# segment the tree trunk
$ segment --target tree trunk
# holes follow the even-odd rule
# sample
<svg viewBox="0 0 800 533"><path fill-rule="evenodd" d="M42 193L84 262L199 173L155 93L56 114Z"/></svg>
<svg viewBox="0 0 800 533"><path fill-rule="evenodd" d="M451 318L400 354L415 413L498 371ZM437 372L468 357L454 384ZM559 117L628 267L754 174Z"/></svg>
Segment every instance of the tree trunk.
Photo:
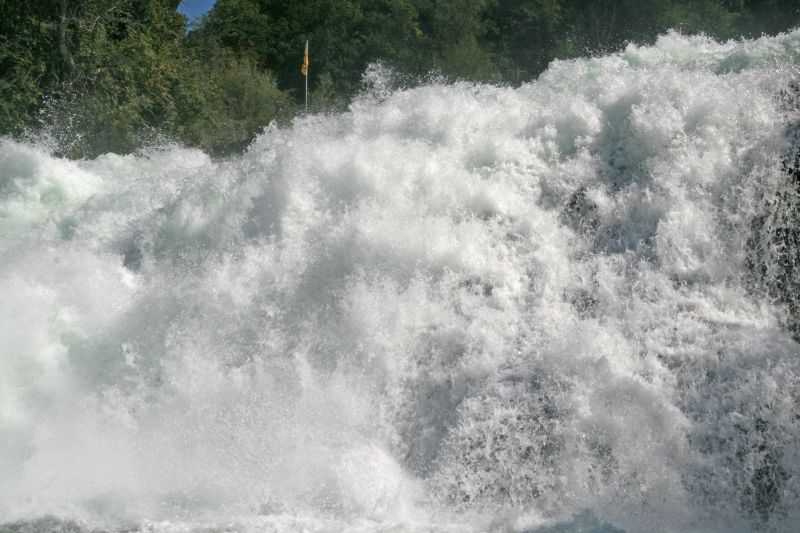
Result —
<svg viewBox="0 0 800 533"><path fill-rule="evenodd" d="M67 7L67 0L59 0L59 12L58 35L59 51L62 59L64 70L67 76L71 76L75 69L75 63L72 55L68 47L66 39L66 33L67 19L66 15Z"/></svg>

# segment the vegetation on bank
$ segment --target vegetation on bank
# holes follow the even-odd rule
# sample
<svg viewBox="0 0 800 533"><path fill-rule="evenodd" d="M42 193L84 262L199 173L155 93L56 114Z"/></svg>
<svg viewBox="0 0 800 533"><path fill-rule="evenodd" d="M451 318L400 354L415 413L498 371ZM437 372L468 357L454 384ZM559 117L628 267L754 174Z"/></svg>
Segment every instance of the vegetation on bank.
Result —
<svg viewBox="0 0 800 533"><path fill-rule="evenodd" d="M620 49L626 41L649 42L671 27L689 33L702 32L721 39L778 32L800 25L800 6L769 0L304 0L218 0L211 12L191 28L177 10L179 0L0 0L0 134L17 136L39 129L54 135L63 155L83 158L110 151L126 154L151 141L167 138L220 155L241 149L271 120L286 121L301 109L303 79L299 71L304 40L311 40L311 103L314 110L343 104L359 89L362 72L370 62L380 60L413 78L435 70L447 78L516 83L536 76L553 58L567 58Z"/></svg>

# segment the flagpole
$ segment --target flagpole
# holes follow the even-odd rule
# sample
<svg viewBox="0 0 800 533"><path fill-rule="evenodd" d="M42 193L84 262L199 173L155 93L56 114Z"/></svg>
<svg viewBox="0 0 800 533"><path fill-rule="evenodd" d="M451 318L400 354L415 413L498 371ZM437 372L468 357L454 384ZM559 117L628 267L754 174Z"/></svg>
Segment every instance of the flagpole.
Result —
<svg viewBox="0 0 800 533"><path fill-rule="evenodd" d="M306 65L305 82L305 110L307 114L308 106L308 68ZM307 63L308 45L308 39L306 42L305 51L306 61Z"/></svg>

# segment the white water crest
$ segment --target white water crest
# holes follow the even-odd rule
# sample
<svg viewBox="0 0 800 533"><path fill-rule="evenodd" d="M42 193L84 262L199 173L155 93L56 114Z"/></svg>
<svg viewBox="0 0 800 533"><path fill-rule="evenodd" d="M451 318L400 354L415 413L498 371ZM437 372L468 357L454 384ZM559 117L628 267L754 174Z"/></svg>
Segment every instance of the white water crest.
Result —
<svg viewBox="0 0 800 533"><path fill-rule="evenodd" d="M297 118L291 128L268 128L243 155L216 161L198 151L168 147L132 156L105 155L89 162L54 158L44 146L0 139L0 525L52 516L60 525L150 531L731 531L800 530L800 346L785 329L787 309L750 287L746 259L753 220L787 177L781 166L800 115L784 95L800 75L800 30L775 37L722 44L676 34L605 57L554 63L537 81L518 88L438 82L407 90L366 92L344 113Z"/></svg>

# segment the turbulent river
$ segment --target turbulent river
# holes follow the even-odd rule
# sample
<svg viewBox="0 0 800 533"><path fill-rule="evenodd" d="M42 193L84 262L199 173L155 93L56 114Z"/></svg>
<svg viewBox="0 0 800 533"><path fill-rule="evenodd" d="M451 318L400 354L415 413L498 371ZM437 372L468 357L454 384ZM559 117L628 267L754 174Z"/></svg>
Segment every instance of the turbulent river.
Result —
<svg viewBox="0 0 800 533"><path fill-rule="evenodd" d="M518 88L432 82L409 90L389 90L379 68L367 73L374 83L342 114L303 116L286 128L268 127L243 155L218 161L196 151L168 145L135 155L71 161L55 157L44 142L0 141L0 525L2 531L528 531L532 532L785 531L800 530L800 344L793 340L800 272L793 271L800 217L793 163L800 112L800 30L788 34L723 44L697 37L666 34L652 47L631 46L616 55L555 63L537 80Z"/></svg>

